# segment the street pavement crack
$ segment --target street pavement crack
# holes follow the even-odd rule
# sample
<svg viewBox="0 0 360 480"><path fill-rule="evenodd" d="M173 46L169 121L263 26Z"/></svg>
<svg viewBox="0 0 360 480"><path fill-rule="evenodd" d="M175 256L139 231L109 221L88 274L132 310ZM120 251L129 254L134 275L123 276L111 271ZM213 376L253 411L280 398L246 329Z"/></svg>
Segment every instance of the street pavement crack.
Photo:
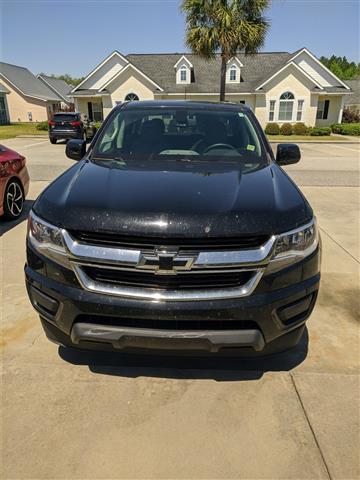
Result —
<svg viewBox="0 0 360 480"><path fill-rule="evenodd" d="M299 392L296 385L295 380L291 372L289 372L290 377L295 391L301 407L309 427L314 439L316 445L319 451L321 457L328 476L329 480L333 480L331 475L323 453L319 443L316 436L315 432L312 426L304 405Z"/></svg>
<svg viewBox="0 0 360 480"><path fill-rule="evenodd" d="M360 264L360 261L355 257L347 250L338 242L322 227L319 227L320 230L324 233L337 245L346 253L354 260L359 264Z"/></svg>

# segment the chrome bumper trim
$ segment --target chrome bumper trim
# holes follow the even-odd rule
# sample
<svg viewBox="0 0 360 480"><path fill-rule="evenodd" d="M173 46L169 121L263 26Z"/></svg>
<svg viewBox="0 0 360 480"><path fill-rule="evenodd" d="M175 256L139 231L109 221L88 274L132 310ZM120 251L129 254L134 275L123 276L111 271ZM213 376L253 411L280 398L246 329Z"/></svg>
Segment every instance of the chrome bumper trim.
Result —
<svg viewBox="0 0 360 480"><path fill-rule="evenodd" d="M130 287L100 282L95 281L88 276L78 264L73 264L73 268L79 282L84 289L91 292L134 299L147 300L156 302L165 301L206 301L227 299L243 297L250 295L254 290L259 282L265 269L254 269L254 274L248 282L242 286L227 288L197 289L169 290L162 290L138 287Z"/></svg>

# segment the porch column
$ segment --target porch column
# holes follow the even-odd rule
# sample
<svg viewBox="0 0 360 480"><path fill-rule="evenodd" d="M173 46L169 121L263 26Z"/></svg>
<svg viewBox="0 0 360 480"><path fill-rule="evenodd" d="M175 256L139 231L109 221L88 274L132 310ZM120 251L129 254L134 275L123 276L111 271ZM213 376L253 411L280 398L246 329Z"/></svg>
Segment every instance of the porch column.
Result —
<svg viewBox="0 0 360 480"><path fill-rule="evenodd" d="M341 123L342 121L342 117L344 108L345 100L345 95L343 95L341 99L341 105L339 110L338 121L337 123Z"/></svg>

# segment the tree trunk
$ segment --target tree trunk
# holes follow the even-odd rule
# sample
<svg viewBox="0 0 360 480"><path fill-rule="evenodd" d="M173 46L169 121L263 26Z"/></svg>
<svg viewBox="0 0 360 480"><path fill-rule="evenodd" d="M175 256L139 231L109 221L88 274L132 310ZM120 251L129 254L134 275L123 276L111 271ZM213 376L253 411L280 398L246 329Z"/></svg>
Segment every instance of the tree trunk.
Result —
<svg viewBox="0 0 360 480"><path fill-rule="evenodd" d="M220 101L225 101L225 95L226 75L227 60L226 56L223 53L221 56L221 69L220 88Z"/></svg>

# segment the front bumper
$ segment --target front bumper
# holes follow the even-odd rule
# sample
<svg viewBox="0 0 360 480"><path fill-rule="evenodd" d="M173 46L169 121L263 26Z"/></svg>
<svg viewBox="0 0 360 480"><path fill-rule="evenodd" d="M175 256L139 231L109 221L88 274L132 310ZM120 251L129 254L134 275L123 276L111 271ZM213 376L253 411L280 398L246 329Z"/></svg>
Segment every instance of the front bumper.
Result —
<svg viewBox="0 0 360 480"><path fill-rule="evenodd" d="M28 263L25 268L27 289L33 306L39 312L46 333L51 340L64 345L87 349L152 351L156 350L187 351L211 353L235 350L246 355L271 353L291 347L299 341L306 320L313 310L318 292L320 276L319 270L320 258L319 248L306 259L279 272L263 276L253 293L246 297L196 302L192 301L154 301L117 297L83 290L73 273L38 255L28 245Z"/></svg>

